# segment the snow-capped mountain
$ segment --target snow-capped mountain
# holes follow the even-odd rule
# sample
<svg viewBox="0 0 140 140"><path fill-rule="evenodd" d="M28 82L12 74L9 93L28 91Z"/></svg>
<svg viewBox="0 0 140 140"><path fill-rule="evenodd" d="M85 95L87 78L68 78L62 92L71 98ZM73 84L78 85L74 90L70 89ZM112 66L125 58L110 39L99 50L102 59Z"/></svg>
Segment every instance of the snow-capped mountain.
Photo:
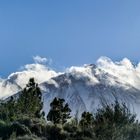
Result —
<svg viewBox="0 0 140 140"><path fill-rule="evenodd" d="M103 103L113 103L116 99L120 101L121 102L125 102L134 113L137 113L139 118L140 94L140 90L136 88L129 84L129 82L124 83L124 81L120 81L119 78L115 77L114 75L110 75L110 74L101 69L100 69L94 65L88 65L80 68L82 71L77 67L73 68L65 73L53 78L48 82L43 82L45 83L40 84L40 86L43 92L44 108L46 114L49 110L49 106L50 102L54 99L54 97L64 98L69 105L72 110L72 114L73 116L78 114L79 115L84 111L89 111L95 113L97 108L101 107L102 102ZM81 73L84 71L85 71L85 73Z"/></svg>
<svg viewBox="0 0 140 140"><path fill-rule="evenodd" d="M50 102L54 99L54 97L64 98L69 105L72 110L72 115L80 115L84 111L95 112L98 107L101 107L101 103L112 103L117 98L121 102L125 102L133 112L137 114L140 119L140 113L139 109L140 105L140 63L136 67L126 58L119 62L114 62L110 59L106 57L102 57L97 61L96 65L90 64L92 65L86 65L79 67L72 67L68 68L63 72L59 73L52 70L46 67L45 65L36 63L34 64L26 65L23 71L11 74L6 80L1 79L0 84L0 98L5 98L16 93L21 90L25 86L28 81L29 77L34 77L39 84L42 91L42 99L44 104L43 108L47 115L50 108L49 107Z"/></svg>

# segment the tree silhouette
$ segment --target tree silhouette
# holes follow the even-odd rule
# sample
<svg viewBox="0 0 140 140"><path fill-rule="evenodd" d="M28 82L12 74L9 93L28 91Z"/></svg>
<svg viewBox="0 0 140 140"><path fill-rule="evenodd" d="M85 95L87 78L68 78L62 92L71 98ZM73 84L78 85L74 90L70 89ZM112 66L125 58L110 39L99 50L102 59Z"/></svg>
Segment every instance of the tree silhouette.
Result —
<svg viewBox="0 0 140 140"><path fill-rule="evenodd" d="M93 126L94 118L93 119L93 114L92 114L88 112L83 112L81 118L80 122L79 122L81 127L84 128L88 128Z"/></svg>
<svg viewBox="0 0 140 140"><path fill-rule="evenodd" d="M47 116L47 120L53 122L55 124L59 124L59 123L63 124L67 122L67 120L71 118L70 114L71 110L69 107L70 106L66 103L67 104L64 104L65 100L63 99L57 98L53 98L55 99L51 102L50 107L51 107L50 111Z"/></svg>
<svg viewBox="0 0 140 140"><path fill-rule="evenodd" d="M40 118L41 116L41 110L43 105L41 99L41 92L39 86L38 88L38 84L35 83L34 78L31 78L26 86L20 95L17 103L19 108L18 111L21 112L21 113L31 117L35 117Z"/></svg>

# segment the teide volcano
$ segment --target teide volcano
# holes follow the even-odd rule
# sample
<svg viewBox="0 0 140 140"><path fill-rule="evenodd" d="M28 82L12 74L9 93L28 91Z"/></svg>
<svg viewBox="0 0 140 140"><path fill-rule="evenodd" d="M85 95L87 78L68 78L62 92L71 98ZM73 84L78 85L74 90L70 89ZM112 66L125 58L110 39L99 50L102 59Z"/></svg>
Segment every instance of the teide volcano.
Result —
<svg viewBox="0 0 140 140"><path fill-rule="evenodd" d="M21 90L25 85L30 77L34 77L39 84L42 91L42 98L44 105L43 109L47 114L49 110L49 104L55 97L64 98L69 105L72 110L72 116L79 115L84 111L95 112L97 108L101 107L101 103L111 103L115 101L115 98L121 102L125 102L133 112L137 114L138 118L140 118L139 105L140 107L140 65L135 66L126 58L119 62L115 62L115 63L108 58L102 57L98 60L96 65L85 65L81 67L73 67L66 69L66 72L58 73L48 68L44 65L40 64L36 64L26 65L24 70L21 72L17 72L12 74L5 80L1 79L0 90L1 93L0 98L6 98L11 95Z"/></svg>
<svg viewBox="0 0 140 140"><path fill-rule="evenodd" d="M121 102L125 102L131 109L131 111L133 111L138 114L138 118L139 116L139 108L138 110L140 103L140 91L128 83L124 84L119 81L118 78L111 75L105 72L93 65L88 65L90 66L86 66L82 67L83 70L88 71L90 76L92 73L92 77L88 77L88 75L80 75L80 72L77 71L75 74L71 72L67 72L54 78L53 78L48 82L47 82L40 84L43 94L44 105L44 109L46 113L49 111L49 105L51 101L52 101L54 97L64 98L69 105L73 112L72 113L73 116L79 114L79 115L84 111L96 112L97 108L101 107L101 104L112 103L117 99ZM113 80L113 85L112 83Z"/></svg>

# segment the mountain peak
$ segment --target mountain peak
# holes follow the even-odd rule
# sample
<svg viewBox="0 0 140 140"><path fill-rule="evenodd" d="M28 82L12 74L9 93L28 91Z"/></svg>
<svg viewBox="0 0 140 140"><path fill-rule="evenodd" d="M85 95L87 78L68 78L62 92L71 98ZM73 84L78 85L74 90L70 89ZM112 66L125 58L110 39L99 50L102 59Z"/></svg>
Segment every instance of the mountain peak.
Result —
<svg viewBox="0 0 140 140"><path fill-rule="evenodd" d="M140 70L139 63L137 66L133 66L131 62L126 58L119 62L113 62L110 58L102 57L97 61L96 65L92 64L80 66L73 66L67 69L63 72L56 72L53 70L42 64L37 64L39 63L34 64L26 65L22 71L13 73L5 80L1 80L0 85L0 92L1 90L0 98L5 98L16 93L22 89L20 88L24 88L30 77L34 77L36 81L39 85L42 91L42 97L44 102L44 106L43 108L46 113L48 112L50 103L55 97L64 98L73 110L72 115L74 115L78 111L80 116L83 111L87 111L94 112L97 108L101 106L101 101L105 101L108 103L112 103L117 98L120 102L124 102L129 105L131 109L134 108L136 113L139 114L138 117L140 116L138 108L140 104Z"/></svg>

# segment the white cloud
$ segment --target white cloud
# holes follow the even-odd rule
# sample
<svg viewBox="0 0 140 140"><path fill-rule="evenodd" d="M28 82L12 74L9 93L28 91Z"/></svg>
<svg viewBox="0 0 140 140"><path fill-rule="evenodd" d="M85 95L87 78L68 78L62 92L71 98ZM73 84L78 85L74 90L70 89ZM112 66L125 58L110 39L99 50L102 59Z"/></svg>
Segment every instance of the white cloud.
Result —
<svg viewBox="0 0 140 140"><path fill-rule="evenodd" d="M79 67L73 66L71 67L66 69L66 73L73 75L74 77L80 80L81 79L86 80L84 79L89 79L87 81L88 83L86 84L92 84L93 85L99 83L98 79L95 77L93 71L92 73L92 68L91 67L87 65L88 66L84 65L86 66Z"/></svg>
<svg viewBox="0 0 140 140"><path fill-rule="evenodd" d="M52 63L52 59L48 59L44 57L38 56L39 55L35 56L34 55L33 59L35 63L45 64L46 63L51 64Z"/></svg>
<svg viewBox="0 0 140 140"><path fill-rule="evenodd" d="M125 58L122 61L118 62L113 62L110 58L104 57L102 57L97 60L97 66L98 67L94 68L95 71L93 72L93 68L90 65L78 67L73 66L69 68L66 69L63 73L71 74L72 75L76 78L80 80L82 77L83 81L86 77L87 78L89 83L87 84L95 84L100 82L98 78L97 79L96 74L100 76L103 79L102 74L107 73L115 77L117 77L117 79L122 85L129 84L134 87L138 89L140 89L140 62L137 66L133 66L133 65L129 59ZM16 72L9 75L7 79L3 80L2 78L0 81L0 98L6 96L10 95L18 91L19 89L19 85L22 89L26 85L29 79L29 78L34 77L37 83L42 83L48 81L53 77L57 76L61 74L47 67L45 63L49 60L45 58L41 58L40 56L36 56L35 58L34 56L35 63L33 64L28 64L22 67L24 68L18 72ZM110 80L107 84L111 83L116 84L111 76L111 78L107 80ZM10 82L5 82L5 81L9 81Z"/></svg>
<svg viewBox="0 0 140 140"><path fill-rule="evenodd" d="M37 83L39 84L43 82L48 81L49 79L58 75L58 73L50 69L44 65L40 64L28 64L24 66L24 70L20 72L13 73L7 78L10 79L15 79L16 83L22 87L24 87L27 83L29 79L29 78L34 77ZM15 77L17 78L14 78Z"/></svg>
<svg viewBox="0 0 140 140"><path fill-rule="evenodd" d="M111 75L117 77L120 82L125 84L129 84L134 87L138 89L140 89L140 62L138 65L134 66L130 60L126 58L125 58L119 62L113 62L110 58L104 57L102 57L98 59L97 63L97 67L103 71L110 74Z"/></svg>
<svg viewBox="0 0 140 140"><path fill-rule="evenodd" d="M42 83L47 81L53 77L54 77L60 74L51 69L47 67L44 63L48 61L47 60L46 58L42 58L38 56L34 58L35 62L34 64L28 64L22 67L19 72L15 72L10 74L7 79L0 79L0 98L9 96L19 91L21 86L21 88L23 88L25 87L29 80L29 79L33 77L38 84Z"/></svg>

